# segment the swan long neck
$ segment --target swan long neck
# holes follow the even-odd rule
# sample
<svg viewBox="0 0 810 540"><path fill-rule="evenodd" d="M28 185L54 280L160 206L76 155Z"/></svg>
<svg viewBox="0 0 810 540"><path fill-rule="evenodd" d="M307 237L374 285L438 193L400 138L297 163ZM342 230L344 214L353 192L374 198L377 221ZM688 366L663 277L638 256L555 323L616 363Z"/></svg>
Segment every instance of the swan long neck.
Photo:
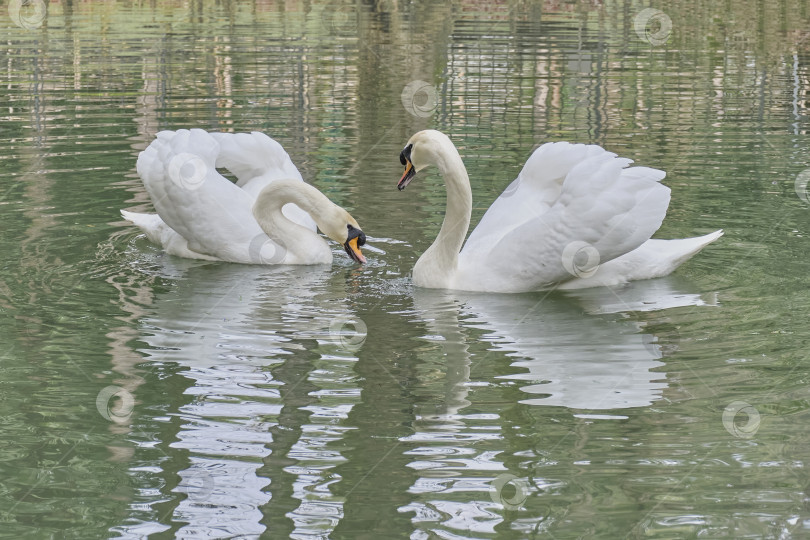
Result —
<svg viewBox="0 0 810 540"><path fill-rule="evenodd" d="M262 230L274 241L282 245L289 251L295 251L296 247L307 241L312 242L317 240L326 245L322 238L313 231L288 219L282 212L282 208L290 202L307 212L320 227L321 216L329 216L333 209L334 204L315 188L299 180L275 180L260 192L253 206L253 214Z"/></svg>
<svg viewBox="0 0 810 540"><path fill-rule="evenodd" d="M431 261L436 271L448 277L456 272L458 260L458 256L464 242L470 223L472 208L472 195L468 174L461 158L455 147L449 140L437 146L435 154L435 164L444 178L447 192L447 207L445 217L438 235L434 242L421 258Z"/></svg>

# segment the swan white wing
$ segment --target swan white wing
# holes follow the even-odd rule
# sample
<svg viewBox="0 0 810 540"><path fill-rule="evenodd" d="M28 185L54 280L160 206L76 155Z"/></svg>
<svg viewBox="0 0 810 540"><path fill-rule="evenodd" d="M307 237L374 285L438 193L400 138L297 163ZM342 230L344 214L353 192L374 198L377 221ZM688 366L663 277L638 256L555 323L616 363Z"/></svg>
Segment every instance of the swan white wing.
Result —
<svg viewBox="0 0 810 540"><path fill-rule="evenodd" d="M137 170L159 215L167 225L187 240L189 250L224 260L238 262L249 262L249 246L257 237L265 238L251 211L254 197L218 173L214 162L220 150L217 140L204 130L194 129L159 133L157 137L138 157Z"/></svg>
<svg viewBox="0 0 810 540"><path fill-rule="evenodd" d="M660 227L669 204L670 190L658 182L665 174L661 171L644 167L625 168L632 162L595 146L571 145L555 148L562 143L553 143L551 150L561 150L542 172L532 170L545 165L546 161L531 159L518 178L518 184L512 193L505 192L487 212L461 252L459 260L459 288L473 287L496 291L536 290L569 280L588 272L594 264L609 261L640 246Z"/></svg>
<svg viewBox="0 0 810 540"><path fill-rule="evenodd" d="M237 177L237 185L255 198L270 183L278 179L295 179L304 182L300 173L281 144L260 131L250 133L213 133L209 134L220 144L220 151L216 159L216 167L226 168ZM289 219L314 231L316 227L314 220L304 211L294 204L289 203L282 208L282 213Z"/></svg>
<svg viewBox="0 0 810 540"><path fill-rule="evenodd" d="M492 241L491 235L502 235L506 229L514 229L548 211L560 196L565 178L575 166L590 157L601 156L617 156L596 145L574 144L566 142L544 143L533 152L517 177L492 204L468 239L466 245L471 247L482 241L487 244Z"/></svg>
<svg viewBox="0 0 810 540"><path fill-rule="evenodd" d="M278 142L261 132L241 133L216 133L209 133L213 139L219 143L220 149L216 159L216 166L226 168L238 178L237 185L255 196L274 179L295 179L304 181L300 173L292 162L288 154Z"/></svg>

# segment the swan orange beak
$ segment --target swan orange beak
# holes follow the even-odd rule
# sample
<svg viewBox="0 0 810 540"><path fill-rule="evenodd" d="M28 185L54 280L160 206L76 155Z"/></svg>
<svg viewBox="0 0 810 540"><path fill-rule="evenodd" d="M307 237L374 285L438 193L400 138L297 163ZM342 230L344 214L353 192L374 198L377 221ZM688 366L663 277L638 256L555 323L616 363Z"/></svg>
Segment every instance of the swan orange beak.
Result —
<svg viewBox="0 0 810 540"><path fill-rule="evenodd" d="M345 250L352 260L361 264L366 263L366 259L360 251L360 247L366 243L366 237L362 230L348 223L347 239L343 246Z"/></svg>
<svg viewBox="0 0 810 540"><path fill-rule="evenodd" d="M365 264L367 262L358 245L358 241L360 237L354 237L346 242L344 245L345 250L352 260L361 264Z"/></svg>
<svg viewBox="0 0 810 540"><path fill-rule="evenodd" d="M416 172L411 159L411 155L413 148L413 144L408 144L402 151L400 154L400 163L405 166L405 171L402 176L397 185L397 187L400 191L404 190L416 173Z"/></svg>
<svg viewBox="0 0 810 540"><path fill-rule="evenodd" d="M410 161L406 161L406 168L402 176L397 185L398 190L403 191L410 182L416 173L412 163Z"/></svg>

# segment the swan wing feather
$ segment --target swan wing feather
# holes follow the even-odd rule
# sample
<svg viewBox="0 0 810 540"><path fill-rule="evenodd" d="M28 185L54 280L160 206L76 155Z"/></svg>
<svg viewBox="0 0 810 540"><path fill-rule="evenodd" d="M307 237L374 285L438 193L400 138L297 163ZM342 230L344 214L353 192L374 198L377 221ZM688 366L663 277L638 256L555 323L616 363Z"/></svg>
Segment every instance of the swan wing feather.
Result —
<svg viewBox="0 0 810 540"><path fill-rule="evenodd" d="M628 167L631 161L592 145L576 145L565 143L549 143L536 150L520 174L513 189L507 189L485 215L461 252L459 263L460 279L465 282L476 282L476 287L491 290L536 290L579 277L590 270L581 266L607 262L640 246L660 227L670 200L670 189L659 183L666 173L646 167Z"/></svg>
<svg viewBox="0 0 810 540"><path fill-rule="evenodd" d="M253 196L225 178L216 169L215 159L221 149L217 140L208 133L199 129L173 131L164 131L138 156L137 169L159 215L168 226L187 240L189 250L224 260L244 262L250 242L263 233L252 214Z"/></svg>
<svg viewBox="0 0 810 540"><path fill-rule="evenodd" d="M220 151L216 160L216 167L227 169L237 177L237 185L255 198L270 183L278 179L294 179L303 182L303 178L282 145L264 133L258 132L249 133L213 133L209 134L220 144ZM317 227L310 215L291 202L282 208L282 213L294 222L315 231Z"/></svg>
<svg viewBox="0 0 810 540"><path fill-rule="evenodd" d="M566 142L552 142L543 144L532 153L518 176L491 205L467 241L467 246L474 246L479 243L488 244L494 240L491 235L498 235L504 232L504 227L513 229L548 211L559 198L567 175L575 166L590 157L601 156L616 157L597 145L574 144Z"/></svg>

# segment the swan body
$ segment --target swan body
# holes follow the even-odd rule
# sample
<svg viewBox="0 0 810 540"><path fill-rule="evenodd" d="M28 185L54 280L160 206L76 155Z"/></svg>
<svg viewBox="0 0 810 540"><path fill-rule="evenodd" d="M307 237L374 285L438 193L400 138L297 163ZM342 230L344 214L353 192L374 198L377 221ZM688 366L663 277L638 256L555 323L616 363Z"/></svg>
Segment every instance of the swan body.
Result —
<svg viewBox="0 0 810 540"><path fill-rule="evenodd" d="M560 142L544 144L533 153L518 176L491 206L465 242L472 210L472 197L468 175L457 149L446 135L433 129L415 133L399 157L406 169L398 185L399 190L405 189L417 172L430 165L436 165L446 182L448 210L437 238L418 260L413 269L413 283L419 287L495 292L523 292L557 288L570 289L623 284L629 281L665 276L724 233L722 229L701 237L672 240L650 240L651 235L661 226L670 200L670 189L659 183L666 173L647 167L628 167L632 160L618 157L598 146Z"/></svg>
<svg viewBox="0 0 810 540"><path fill-rule="evenodd" d="M342 244L352 259L358 262L366 262L358 246L365 244L365 235L350 214L332 202L314 187L306 183L280 144L262 133L211 133L198 129L160 132L152 143L139 155L136 167L158 214L137 213L121 210L123 217L139 227L151 241L161 246L167 253L181 257L253 264L331 264L332 252L325 240L315 232L319 229L327 236ZM219 173L217 168L227 169L237 177L234 184Z"/></svg>

